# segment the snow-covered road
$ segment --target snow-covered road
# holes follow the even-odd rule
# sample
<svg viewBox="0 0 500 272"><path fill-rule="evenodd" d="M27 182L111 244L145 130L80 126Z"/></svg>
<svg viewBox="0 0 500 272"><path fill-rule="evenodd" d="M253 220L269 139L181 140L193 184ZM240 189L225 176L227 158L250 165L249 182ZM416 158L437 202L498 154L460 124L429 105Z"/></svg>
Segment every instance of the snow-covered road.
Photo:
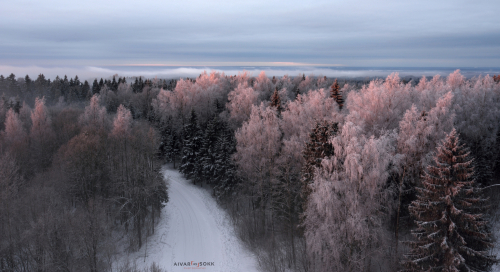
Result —
<svg viewBox="0 0 500 272"><path fill-rule="evenodd" d="M247 250L243 246L235 235L234 230L225 212L218 207L208 190L193 185L188 181L176 170L165 166L163 172L165 178L169 183L169 201L163 210L160 221L153 236L149 237L147 243L139 251L132 254L127 257L130 262L135 262L138 268L145 268L154 262L169 272L182 271L189 269L201 269L205 271L258 271L256 258ZM195 263L200 263L199 267Z"/></svg>

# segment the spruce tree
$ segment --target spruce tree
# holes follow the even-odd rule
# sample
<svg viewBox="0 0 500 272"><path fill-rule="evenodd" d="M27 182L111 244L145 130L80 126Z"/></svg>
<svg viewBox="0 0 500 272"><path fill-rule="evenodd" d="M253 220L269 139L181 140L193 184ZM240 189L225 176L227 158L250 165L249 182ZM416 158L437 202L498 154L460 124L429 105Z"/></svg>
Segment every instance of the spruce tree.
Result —
<svg viewBox="0 0 500 272"><path fill-rule="evenodd" d="M315 167L319 167L323 158L333 155L334 151L333 146L329 142L329 138L335 135L338 131L338 123L329 124L325 121L321 122L317 122L315 127L309 136L309 140L304 148L303 155L305 162L301 172L301 183L302 181L301 195L304 211L307 199L311 192L309 185L313 181L314 175Z"/></svg>
<svg viewBox="0 0 500 272"><path fill-rule="evenodd" d="M331 87L331 97L336 101L339 106L340 111L341 110L343 106L344 102L343 98L340 92L340 90L337 79L336 78L332 86Z"/></svg>
<svg viewBox="0 0 500 272"><path fill-rule="evenodd" d="M83 86L81 87L80 98L81 100L86 99L90 97L91 97L90 93L90 86L87 80L85 80Z"/></svg>
<svg viewBox="0 0 500 272"><path fill-rule="evenodd" d="M495 82L500 83L500 75L494 75L493 78Z"/></svg>
<svg viewBox="0 0 500 272"><path fill-rule="evenodd" d="M226 128L222 128L221 131L222 131L221 135L217 138L215 157L214 186L214 191L215 197L219 200L223 198L227 197L234 191L237 182L236 167L232 159L232 155L235 150L235 142L232 136L232 132Z"/></svg>
<svg viewBox="0 0 500 272"><path fill-rule="evenodd" d="M199 167L199 153L201 145L201 134L200 129L198 125L197 116L194 110L192 110L190 118L188 124L185 125L184 130L184 136L181 165L179 169L188 179L193 179L195 184L198 177Z"/></svg>
<svg viewBox="0 0 500 272"><path fill-rule="evenodd" d="M100 87L98 82L97 79L94 79L94 81L92 87L92 95L97 94L99 94L100 90Z"/></svg>
<svg viewBox="0 0 500 272"><path fill-rule="evenodd" d="M277 110L278 114L281 113L282 108L281 105L281 101L279 95L279 94L277 87L271 97L271 104L270 102L271 107L275 107Z"/></svg>
<svg viewBox="0 0 500 272"><path fill-rule="evenodd" d="M114 75L111 83L111 86L110 86L112 90L116 92L118 88L118 84L115 77Z"/></svg>
<svg viewBox="0 0 500 272"><path fill-rule="evenodd" d="M207 125L202 142L202 146L200 152L200 165L201 169L198 170L201 172L201 178L208 183L212 183L215 175L215 159L216 145L218 137L219 122L217 117L214 117Z"/></svg>
<svg viewBox="0 0 500 272"><path fill-rule="evenodd" d="M405 255L406 259L403 263L407 271L488 271L497 260L494 256L489 255L488 250L493 247L491 234L488 227L488 223L482 215L486 208L486 200L481 195L481 190L475 184L473 161L470 157L470 152L459 142L459 138L455 129L454 129L437 148L437 153L434 158L434 164L429 166L422 178L422 187L417 187L417 199L410 204L409 210L416 220L417 228L411 231L416 240L407 243L410 247L410 252Z"/></svg>

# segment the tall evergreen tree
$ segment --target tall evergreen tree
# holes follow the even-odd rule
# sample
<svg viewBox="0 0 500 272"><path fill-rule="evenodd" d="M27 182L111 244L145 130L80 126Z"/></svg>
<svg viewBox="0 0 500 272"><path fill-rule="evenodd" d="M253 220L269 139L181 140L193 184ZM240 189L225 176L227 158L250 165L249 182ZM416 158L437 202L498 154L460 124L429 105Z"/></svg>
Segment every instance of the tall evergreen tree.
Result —
<svg viewBox="0 0 500 272"><path fill-rule="evenodd" d="M281 100L279 94L278 89L277 87L271 97L271 102L270 104L271 106L276 108L279 115L280 112L281 114L282 109L281 104Z"/></svg>
<svg viewBox="0 0 500 272"><path fill-rule="evenodd" d="M137 77L135 80L135 81L132 86L133 90L134 93L138 93L139 91L139 82Z"/></svg>
<svg viewBox="0 0 500 272"><path fill-rule="evenodd" d="M336 78L332 86L331 87L331 97L338 103L340 111L342 109L344 102L342 95L341 96L339 85L337 80Z"/></svg>
<svg viewBox="0 0 500 272"><path fill-rule="evenodd" d="M26 75L25 78L26 90L27 92L31 92L32 86L32 82L33 82L29 76L30 75Z"/></svg>
<svg viewBox="0 0 500 272"><path fill-rule="evenodd" d="M184 137L182 153L181 165L179 169L188 179L193 179L195 184L198 177L199 161L199 152L201 145L201 134L200 129L198 125L197 116L193 108L188 124L185 125L184 130Z"/></svg>
<svg viewBox="0 0 500 272"><path fill-rule="evenodd" d="M403 264L410 271L488 271L493 264L497 262L495 256L489 255L488 250L493 247L491 234L488 227L488 223L483 217L487 200L481 197L481 190L475 184L473 161L464 146L459 143L459 136L454 128L438 148L432 165L428 166L427 171L424 175L421 188L417 187L417 199L411 203L409 210L416 220L417 228L411 232L416 240L407 243L411 248Z"/></svg>
<svg viewBox="0 0 500 272"><path fill-rule="evenodd" d="M86 99L87 97L91 97L90 91L90 87L88 82L89 81L85 80L83 86L81 88L80 95L80 99Z"/></svg>
<svg viewBox="0 0 500 272"><path fill-rule="evenodd" d="M208 183L213 183L215 175L216 145L218 138L219 121L216 115L212 120L210 120L205 131L200 152L200 165L201 169L198 169L198 172L201 172L201 177Z"/></svg>
<svg viewBox="0 0 500 272"><path fill-rule="evenodd" d="M236 167L231 157L235 150L235 142L232 136L232 132L225 128L221 128L221 133L217 140L216 147L215 155L215 159L214 184L214 193L217 199L219 200L228 196L234 191L237 182Z"/></svg>
<svg viewBox="0 0 500 272"><path fill-rule="evenodd" d="M111 83L111 86L110 86L112 90L116 92L118 88L118 84L115 77L114 75Z"/></svg>
<svg viewBox="0 0 500 272"><path fill-rule="evenodd" d="M334 149L332 145L329 141L329 138L335 135L338 131L338 123L329 124L325 121L321 122L317 122L315 127L309 136L309 140L304 148L303 155L305 162L301 172L301 180L302 184L301 193L301 197L304 210L308 198L311 192L311 190L309 186L314 177L315 167L319 167L323 158L330 156L334 154Z"/></svg>
<svg viewBox="0 0 500 272"><path fill-rule="evenodd" d="M100 90L99 84L97 80L98 79L94 79L94 81L92 87L92 95L97 94L101 91Z"/></svg>
<svg viewBox="0 0 500 272"><path fill-rule="evenodd" d="M5 83L6 81L4 76L2 75L0 75L0 90L1 92L5 91Z"/></svg>

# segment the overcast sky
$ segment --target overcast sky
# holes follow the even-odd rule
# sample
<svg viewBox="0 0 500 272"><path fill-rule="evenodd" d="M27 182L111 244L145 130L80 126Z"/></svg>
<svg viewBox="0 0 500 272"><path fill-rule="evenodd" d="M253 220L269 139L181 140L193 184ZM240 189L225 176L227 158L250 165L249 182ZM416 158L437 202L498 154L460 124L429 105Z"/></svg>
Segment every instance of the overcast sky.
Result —
<svg viewBox="0 0 500 272"><path fill-rule="evenodd" d="M258 63L264 65L326 65L395 67L500 67L500 0L451 1L443 0L395 1L286 1L256 0L238 1L234 0L134 1L97 0L83 1L53 0L45 1L13 0L1 2L0 11L0 71L17 67L96 67L145 64L184 66L251 65Z"/></svg>

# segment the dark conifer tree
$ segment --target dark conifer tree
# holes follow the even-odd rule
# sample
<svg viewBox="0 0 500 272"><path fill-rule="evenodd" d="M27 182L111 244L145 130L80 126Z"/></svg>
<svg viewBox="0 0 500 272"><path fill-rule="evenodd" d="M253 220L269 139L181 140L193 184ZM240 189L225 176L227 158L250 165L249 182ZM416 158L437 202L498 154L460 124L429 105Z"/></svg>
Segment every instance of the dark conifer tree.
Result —
<svg viewBox="0 0 500 272"><path fill-rule="evenodd" d="M97 94L99 94L100 90L100 87L98 82L97 79L94 79L93 85L92 88L92 95Z"/></svg>
<svg viewBox="0 0 500 272"><path fill-rule="evenodd" d="M30 75L26 75L25 78L26 90L27 92L31 92L32 90L32 81L30 77L28 76Z"/></svg>
<svg viewBox="0 0 500 272"><path fill-rule="evenodd" d="M409 210L416 220L417 228L411 231L416 240L408 243L410 249L403 264L410 271L489 271L492 265L497 262L495 257L490 255L488 250L493 247L491 235L487 222L483 217L486 207L486 200L481 195L481 190L475 184L473 161L464 146L459 143L459 138L455 128L437 148L437 153L434 158L434 164L429 166L423 177L421 188L417 187L417 199L411 203Z"/></svg>
<svg viewBox="0 0 500 272"><path fill-rule="evenodd" d="M271 97L271 101L270 105L271 107L275 107L277 110L278 114L281 113L282 109L281 105L281 101L279 95L279 94L277 87Z"/></svg>
<svg viewBox="0 0 500 272"><path fill-rule="evenodd" d="M315 127L309 136L309 140L304 148L303 155L305 162L301 172L301 180L302 184L301 193L302 205L304 209L311 191L309 184L313 181L315 168L321 166L321 162L323 158L330 156L334 154L334 148L328 140L338 132L338 123L330 124L325 121L322 122L317 122Z"/></svg>
<svg viewBox="0 0 500 272"><path fill-rule="evenodd" d="M99 90L101 90L104 86L105 84L102 78L101 78L99 82Z"/></svg>
<svg viewBox="0 0 500 272"><path fill-rule="evenodd" d="M61 80L61 95L67 97L67 96L69 92L70 87L70 83L66 75L65 74L64 79Z"/></svg>
<svg viewBox="0 0 500 272"><path fill-rule="evenodd" d="M134 84L133 82L132 88L134 93L138 93L139 91L139 85L138 78L136 78Z"/></svg>
<svg viewBox="0 0 500 272"><path fill-rule="evenodd" d="M196 183L198 173L198 169L200 169L198 165L199 161L199 153L201 145L201 133L200 129L198 125L197 116L194 110L192 110L190 118L188 124L185 125L184 130L184 138L183 143L181 165L179 169L188 179L193 179L194 183Z"/></svg>
<svg viewBox="0 0 500 272"><path fill-rule="evenodd" d="M116 92L118 87L118 84L115 77L114 75L111 83L111 86L108 87L111 87L112 90Z"/></svg>
<svg viewBox="0 0 500 272"><path fill-rule="evenodd" d="M344 102L342 95L341 96L339 85L337 80L336 78L332 86L331 87L331 97L336 101L339 106L340 111L341 110L343 106Z"/></svg>
<svg viewBox="0 0 500 272"><path fill-rule="evenodd" d="M171 116L165 121L158 121L157 124L158 130L160 131L161 139L160 148L159 146L161 156L168 162L174 162L174 169L176 166L176 159L180 152L180 147L179 138L175 132L172 126L172 118Z"/></svg>
<svg viewBox="0 0 500 272"><path fill-rule="evenodd" d="M200 152L200 167L202 168L197 171L201 173L201 178L209 184L213 182L215 175L215 167L216 145L218 138L218 133L220 125L216 115L212 120L209 121L202 140L202 144Z"/></svg>
<svg viewBox="0 0 500 272"><path fill-rule="evenodd" d="M4 92L5 90L5 86L6 80L4 76L2 75L0 75L0 92Z"/></svg>
<svg viewBox="0 0 500 272"><path fill-rule="evenodd" d="M80 98L81 100L86 99L90 97L90 88L89 84L87 80L85 80L83 85L81 89L80 96Z"/></svg>
<svg viewBox="0 0 500 272"><path fill-rule="evenodd" d="M142 91L144 87L144 83L142 79L142 77L139 77L138 87L138 91L139 93L142 92Z"/></svg>
<svg viewBox="0 0 500 272"><path fill-rule="evenodd" d="M15 76L12 72L7 79L7 92L8 90L11 94L18 95L20 92L20 88Z"/></svg>
<svg viewBox="0 0 500 272"><path fill-rule="evenodd" d="M76 86L80 86L81 84L81 83L77 75L76 74L74 81L74 85Z"/></svg>
<svg viewBox="0 0 500 272"><path fill-rule="evenodd" d="M215 158L214 185L214 193L217 199L220 200L223 198L228 197L235 189L237 182L236 167L231 157L235 150L235 143L232 132L227 129L226 126L222 126L221 133L217 140L216 145Z"/></svg>

